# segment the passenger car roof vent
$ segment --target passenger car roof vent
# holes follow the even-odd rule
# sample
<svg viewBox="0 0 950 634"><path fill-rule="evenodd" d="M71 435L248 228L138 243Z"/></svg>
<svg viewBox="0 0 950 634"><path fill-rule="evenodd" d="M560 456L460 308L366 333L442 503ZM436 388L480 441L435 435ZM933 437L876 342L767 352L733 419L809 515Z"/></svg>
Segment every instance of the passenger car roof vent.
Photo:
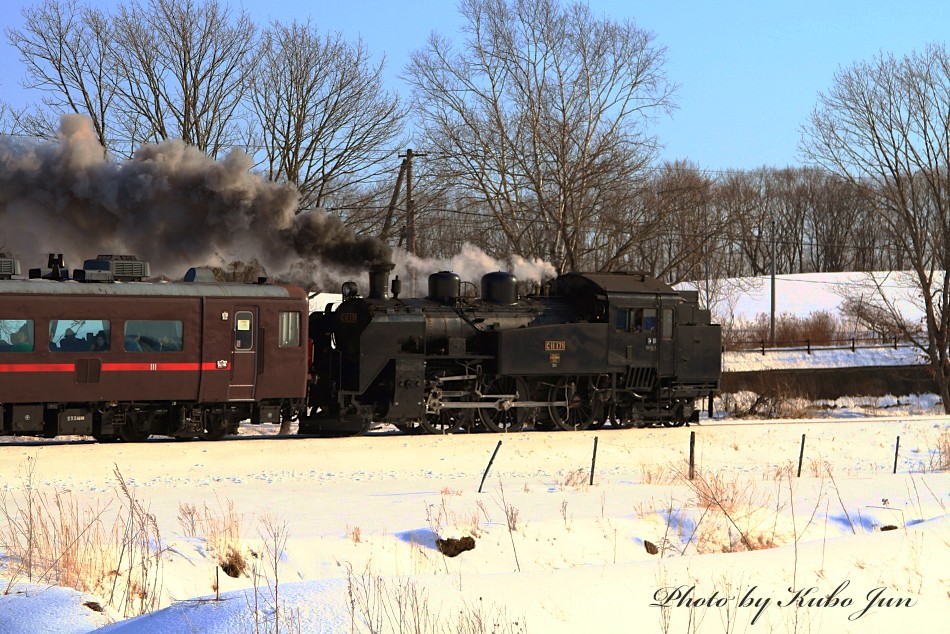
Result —
<svg viewBox="0 0 950 634"><path fill-rule="evenodd" d="M100 255L96 259L84 260L83 269L74 271L74 279L83 282L145 281L150 275L149 263L139 260L135 256L125 255Z"/></svg>
<svg viewBox="0 0 950 634"><path fill-rule="evenodd" d="M213 271L210 268L197 267L188 269L183 278L183 281L194 283L213 283L217 282Z"/></svg>
<svg viewBox="0 0 950 634"><path fill-rule="evenodd" d="M0 258L0 279L9 280L16 275L20 275L20 266L18 260L10 258Z"/></svg>

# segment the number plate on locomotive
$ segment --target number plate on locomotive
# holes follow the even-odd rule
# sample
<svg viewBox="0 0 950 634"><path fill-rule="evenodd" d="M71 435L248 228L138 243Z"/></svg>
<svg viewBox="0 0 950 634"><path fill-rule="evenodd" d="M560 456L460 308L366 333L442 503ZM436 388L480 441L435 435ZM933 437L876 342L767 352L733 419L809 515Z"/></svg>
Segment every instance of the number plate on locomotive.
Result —
<svg viewBox="0 0 950 634"><path fill-rule="evenodd" d="M566 351L566 341L560 340L546 340L544 346L545 351L547 352Z"/></svg>

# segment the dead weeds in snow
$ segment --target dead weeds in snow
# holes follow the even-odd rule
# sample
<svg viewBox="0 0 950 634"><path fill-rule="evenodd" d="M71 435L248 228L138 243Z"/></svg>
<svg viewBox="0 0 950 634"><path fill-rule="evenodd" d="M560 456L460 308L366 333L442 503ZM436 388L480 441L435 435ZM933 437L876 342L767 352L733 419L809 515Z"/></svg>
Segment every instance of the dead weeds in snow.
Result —
<svg viewBox="0 0 950 634"><path fill-rule="evenodd" d="M217 510L205 504L199 510L195 505L188 503L179 503L178 519L183 535L204 539L208 550L214 554L221 569L229 576L235 578L248 575L248 549L242 538L243 516L237 513L232 500L225 500L223 504L219 501Z"/></svg>
<svg viewBox="0 0 950 634"><path fill-rule="evenodd" d="M354 570L351 564L346 563L347 596L349 603L351 633L376 632L416 632L422 634L524 634L527 630L524 619L512 620L504 609L486 605L480 597L474 603L465 603L452 614L443 613L442 606L430 600L428 590L412 579L404 577L384 577L377 574L368 566L361 572Z"/></svg>
<svg viewBox="0 0 950 634"><path fill-rule="evenodd" d="M787 504L779 494L773 504L773 494L763 491L755 481L736 475L727 476L723 473L706 472L698 470L691 480L685 472L679 472L680 478L693 494L691 505L703 511L692 527L691 534L685 536L683 555L692 543L698 553L752 551L773 548L790 542L794 537L782 523L783 511ZM784 477L791 477L784 472L774 480L779 485ZM673 520L672 499L668 519ZM685 523L680 521L680 538L684 537L682 527Z"/></svg>
<svg viewBox="0 0 950 634"><path fill-rule="evenodd" d="M116 466L114 473L117 482L116 499L101 507L81 507L68 491L38 486L34 459L29 457L20 477L19 488L0 491L0 544L9 559L8 572L10 580L5 589L8 594L19 580L63 586L97 594L105 599L110 606L125 616L137 615L152 611L158 606L160 598L163 546L156 519L136 496Z"/></svg>
<svg viewBox="0 0 950 634"><path fill-rule="evenodd" d="M935 442L935 447L932 454L930 467L931 471L935 471L946 472L950 471L950 428L944 428L938 436Z"/></svg>

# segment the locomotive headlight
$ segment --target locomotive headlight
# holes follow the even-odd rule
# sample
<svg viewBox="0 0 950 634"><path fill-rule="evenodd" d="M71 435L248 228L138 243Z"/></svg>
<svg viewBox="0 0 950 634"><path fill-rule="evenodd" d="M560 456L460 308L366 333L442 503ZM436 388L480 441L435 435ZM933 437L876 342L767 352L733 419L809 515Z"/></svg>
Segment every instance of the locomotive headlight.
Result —
<svg viewBox="0 0 950 634"><path fill-rule="evenodd" d="M347 281L342 286L341 293L344 299L348 299L353 298L358 296L358 287L356 283L352 281Z"/></svg>

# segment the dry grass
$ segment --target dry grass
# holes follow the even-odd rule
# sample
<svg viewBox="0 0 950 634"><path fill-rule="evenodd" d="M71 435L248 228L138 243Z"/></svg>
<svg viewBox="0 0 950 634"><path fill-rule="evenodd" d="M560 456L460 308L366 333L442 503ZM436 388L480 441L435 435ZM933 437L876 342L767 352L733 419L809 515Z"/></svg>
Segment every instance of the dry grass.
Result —
<svg viewBox="0 0 950 634"><path fill-rule="evenodd" d="M427 590L411 579L403 577L385 577L375 574L369 566L361 572L356 572L348 562L346 567L351 633L406 632L421 634L524 634L527 630L524 619L512 621L503 609L485 605L480 597L474 604L465 604L453 614L443 614L441 607L430 600Z"/></svg>
<svg viewBox="0 0 950 634"><path fill-rule="evenodd" d="M514 537L514 533L518 531L519 511L514 505L509 503L504 488L503 483L499 480L498 487L498 495L496 499L497 503L505 515L507 527L517 570L521 573L521 568Z"/></svg>
<svg viewBox="0 0 950 634"><path fill-rule="evenodd" d="M155 518L137 498L117 468L113 471L117 482L116 501L103 507L81 508L69 492L37 486L34 460L29 458L21 474L19 489L0 492L0 543L9 560L7 593L20 580L68 587L101 595L112 608L127 617L153 611L160 601L162 559L164 550Z"/></svg>
<svg viewBox="0 0 950 634"><path fill-rule="evenodd" d="M568 502L566 499L562 501L560 509L561 516L564 523L565 528L569 533L571 529L571 520L574 518L568 514Z"/></svg>
<svg viewBox="0 0 950 634"><path fill-rule="evenodd" d="M809 342L813 345L825 345L838 344L847 337L848 326L826 311L817 311L805 316L797 316L790 313L782 313L775 318L775 337L777 345L800 346ZM771 327L769 315L763 313L756 316L755 320L748 324L740 331L727 326L723 333L723 339L726 349L740 349L749 345L771 340Z"/></svg>
<svg viewBox="0 0 950 634"><path fill-rule="evenodd" d="M721 473L712 473L697 471L691 481L685 473L680 473L683 483L687 485L695 497L691 504L704 510L686 540L687 547L693 543L698 553L750 551L772 548L787 543L790 538L777 523L784 506L780 501L773 506L771 495L760 491L753 480L744 481L737 476L728 477Z"/></svg>
<svg viewBox="0 0 950 634"><path fill-rule="evenodd" d="M283 560L289 538L287 523L272 515L265 515L262 519L258 532L262 546L261 553L254 553L254 562L250 574L253 584L253 597L245 595L252 623L251 631L255 634L273 634L301 632L300 617L300 608L291 606L280 595L280 569L279 564Z"/></svg>
<svg viewBox="0 0 950 634"><path fill-rule="evenodd" d="M569 472L556 482L557 487L562 490L567 489L586 491L590 489L589 480L589 475L586 469L580 468Z"/></svg>
<svg viewBox="0 0 950 634"><path fill-rule="evenodd" d="M680 481L680 475L669 465L641 464L640 469L641 478L640 481L643 484L648 484L665 486L675 484Z"/></svg>
<svg viewBox="0 0 950 634"><path fill-rule="evenodd" d="M932 454L931 465L931 470L936 471L945 472L950 471L950 428L944 428L938 436L935 443L935 448Z"/></svg>
<svg viewBox="0 0 950 634"><path fill-rule="evenodd" d="M807 399L792 396L792 391L788 385L776 385L764 389L761 393L747 391L722 394L720 398L721 408L733 416L740 418L813 418L819 414L820 408L813 402Z"/></svg>
<svg viewBox="0 0 950 634"><path fill-rule="evenodd" d="M457 511L450 509L444 494L438 504L426 503L426 517L430 530L437 535L442 535L444 530L451 527L468 533L473 537L477 538L482 534L481 521L482 516L485 522L491 521L484 504L480 500L476 500L476 508L465 511Z"/></svg>
<svg viewBox="0 0 950 634"><path fill-rule="evenodd" d="M242 532L243 517L237 513L231 500L225 500L224 504L219 503L217 509L213 509L205 503L200 510L194 504L180 503L178 516L179 524L184 535L197 537L205 540L208 550L214 554L222 571L230 577L237 578L248 574L248 553L241 536Z"/></svg>

